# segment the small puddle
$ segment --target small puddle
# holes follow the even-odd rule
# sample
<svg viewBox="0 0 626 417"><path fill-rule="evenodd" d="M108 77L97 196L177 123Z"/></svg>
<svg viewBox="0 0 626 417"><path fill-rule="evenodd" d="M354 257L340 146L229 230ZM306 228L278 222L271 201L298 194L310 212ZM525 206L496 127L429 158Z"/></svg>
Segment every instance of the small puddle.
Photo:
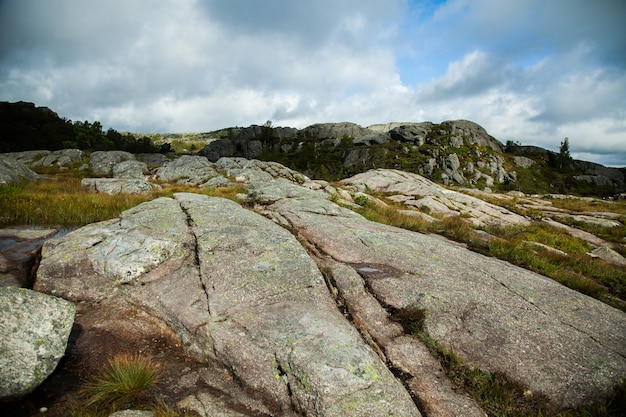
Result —
<svg viewBox="0 0 626 417"><path fill-rule="evenodd" d="M64 227L41 225L33 226L11 226L0 229L0 254L3 259L3 267L4 271L0 281L0 286L22 286L29 287L32 277L33 269L36 265L39 252L44 243L48 240L61 237L66 235L72 231L77 229L77 227Z"/></svg>

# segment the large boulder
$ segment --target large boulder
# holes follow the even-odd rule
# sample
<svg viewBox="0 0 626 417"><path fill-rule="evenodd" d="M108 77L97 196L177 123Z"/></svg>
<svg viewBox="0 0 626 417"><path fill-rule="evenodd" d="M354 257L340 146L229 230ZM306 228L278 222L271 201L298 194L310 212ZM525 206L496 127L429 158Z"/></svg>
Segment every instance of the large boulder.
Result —
<svg viewBox="0 0 626 417"><path fill-rule="evenodd" d="M189 185L200 185L219 175L211 162L206 157L198 156L183 155L181 157L171 161L159 168L156 173L156 178L161 181L172 182Z"/></svg>
<svg viewBox="0 0 626 417"><path fill-rule="evenodd" d="M96 151L90 154L90 163L93 174L101 176L111 176L113 168L115 165L123 161L136 159L134 155L125 151Z"/></svg>
<svg viewBox="0 0 626 417"><path fill-rule="evenodd" d="M112 175L114 178L125 179L145 179L146 175L145 174L148 170L147 164L144 162L132 159L130 160L126 160L116 164L112 168Z"/></svg>
<svg viewBox="0 0 626 417"><path fill-rule="evenodd" d="M31 166L36 167L40 166L43 167L49 167L53 165L60 166L67 166L72 164L81 162L83 159L83 151L78 149L64 149L51 152L44 157L38 160L31 163Z"/></svg>
<svg viewBox="0 0 626 417"><path fill-rule="evenodd" d="M253 397L261 400L266 414L287 415L346 416L421 415L408 392L337 308L316 265L292 234L260 215L245 209L232 201L193 194L176 194L175 199L163 198L144 203L124 213L121 218L87 226L45 244L35 288L77 301L127 303L150 313L170 326L195 358L218 361ZM203 395L212 394L209 387Z"/></svg>
<svg viewBox="0 0 626 417"><path fill-rule="evenodd" d="M392 128L389 133L390 133L392 139L401 142L406 142L411 143L417 146L421 146L425 144L426 138L432 127L432 123L428 122L418 123L405 124Z"/></svg>
<svg viewBox="0 0 626 417"><path fill-rule="evenodd" d="M39 175L31 170L23 163L9 156L4 155L0 155L0 185L11 184L26 180L34 180L39 178Z"/></svg>
<svg viewBox="0 0 626 417"><path fill-rule="evenodd" d="M72 329L75 312L75 306L68 301L26 289L13 287L2 287L0 291L0 367L0 402L25 396L33 391L54 371L65 352L69 336Z"/></svg>

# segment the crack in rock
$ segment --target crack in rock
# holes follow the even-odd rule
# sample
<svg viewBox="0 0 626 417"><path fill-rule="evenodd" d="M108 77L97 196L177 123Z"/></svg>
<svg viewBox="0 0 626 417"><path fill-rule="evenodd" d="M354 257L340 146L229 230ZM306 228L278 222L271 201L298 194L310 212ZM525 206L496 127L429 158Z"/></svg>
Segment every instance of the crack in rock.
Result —
<svg viewBox="0 0 626 417"><path fill-rule="evenodd" d="M199 281L204 293L206 301L207 311L211 316L211 306L209 296L209 291L202 278L202 272L199 248L198 238L194 230L195 224L191 215L188 211L183 205L179 203L182 212L186 215L188 230L193 240L193 249L194 265L198 272Z"/></svg>

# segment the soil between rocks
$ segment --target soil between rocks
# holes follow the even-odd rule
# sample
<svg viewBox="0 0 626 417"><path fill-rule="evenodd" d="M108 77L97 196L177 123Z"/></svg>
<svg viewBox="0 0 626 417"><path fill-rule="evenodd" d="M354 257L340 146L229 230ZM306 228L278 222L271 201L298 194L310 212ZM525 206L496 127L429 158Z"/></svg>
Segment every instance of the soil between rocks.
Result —
<svg viewBox="0 0 626 417"><path fill-rule="evenodd" d="M201 362L186 355L180 340L166 325L145 312L131 306L110 305L104 302L91 305L83 303L77 305L77 313L73 329L69 339L66 354L55 371L38 389L23 399L11 402L0 403L0 415L16 417L32 417L36 416L63 417L71 410L80 410L87 396L84 390L86 383L104 369L115 355L123 353L148 357L160 365L160 376L156 387L145 394L140 403L134 404L139 408L164 402L174 409L178 401L200 390L211 393L240 413L250 415L260 415L230 401L231 394L242 390L226 370L211 361Z"/></svg>

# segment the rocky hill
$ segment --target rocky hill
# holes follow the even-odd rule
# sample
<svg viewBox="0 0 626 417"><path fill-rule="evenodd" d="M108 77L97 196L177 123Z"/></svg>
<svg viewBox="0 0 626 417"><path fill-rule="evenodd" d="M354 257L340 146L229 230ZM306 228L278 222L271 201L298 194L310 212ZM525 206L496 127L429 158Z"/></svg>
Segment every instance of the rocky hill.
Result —
<svg viewBox="0 0 626 417"><path fill-rule="evenodd" d="M199 154L214 162L222 156L275 161L316 179L339 180L371 169L382 168L396 169L422 175L438 183L458 185L482 190L519 191L529 194L540 193L556 193L611 197L626 191L626 168L609 168L589 162L572 160L561 161L558 154L544 149L510 142L503 144L474 122L463 120L446 121L440 124L425 122L388 123L362 127L353 123L322 123L299 129L288 127L273 127L269 121L262 126L234 127L204 133L185 133L121 134L113 129L103 132L99 122L74 122L60 117L50 109L23 102L15 103L0 102L0 152L35 150L58 150L71 147L94 151L122 150L134 153L176 151L187 154Z"/></svg>
<svg viewBox="0 0 626 417"><path fill-rule="evenodd" d="M364 127L351 123L316 124L300 130L292 128L274 128L268 125L226 129L210 133L212 140L199 153L213 162L224 156L238 156L282 163L313 178L336 180L375 168L397 169L422 175L439 183L482 189L516 190L528 193L543 192L590 194L595 195L613 195L626 191L624 169L610 168L587 162L568 159L565 165L558 163L559 155L549 151L510 143L505 145L488 134L481 126L465 119L434 124L430 122L412 123L390 123Z"/></svg>

